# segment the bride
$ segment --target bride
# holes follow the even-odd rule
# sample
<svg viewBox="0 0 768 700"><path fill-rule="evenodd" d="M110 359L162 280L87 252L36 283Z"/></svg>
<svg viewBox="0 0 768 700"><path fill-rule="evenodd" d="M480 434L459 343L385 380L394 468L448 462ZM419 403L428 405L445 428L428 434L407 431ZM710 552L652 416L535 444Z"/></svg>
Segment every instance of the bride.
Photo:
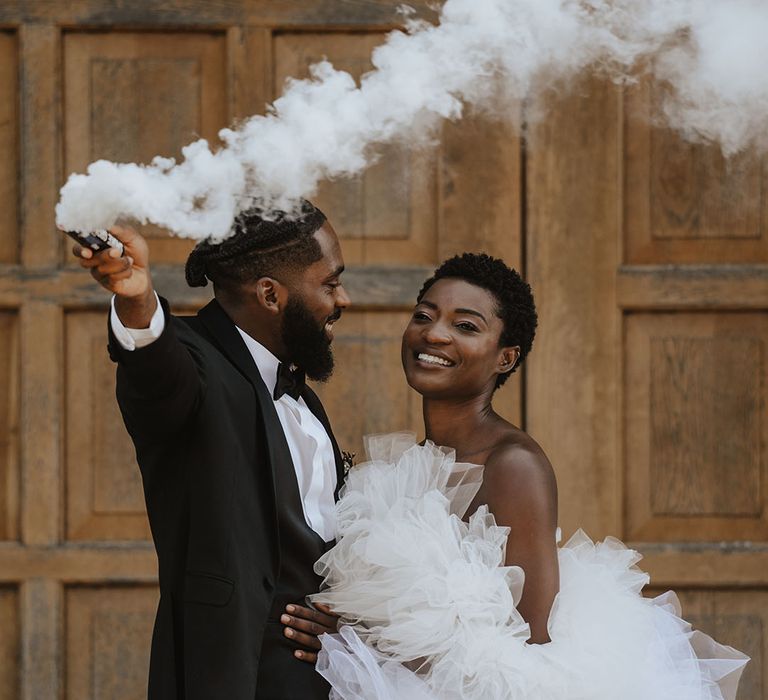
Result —
<svg viewBox="0 0 768 700"><path fill-rule="evenodd" d="M494 412L491 397L523 363L532 346L537 319L530 287L501 261L485 255L465 254L444 262L424 285L402 340L402 360L407 382L422 396L426 439L420 446L410 435L371 436L366 442L370 461L352 468L337 507L337 545L315 564L326 584L311 600L343 617L339 634L323 636L317 668L333 686L331 697L347 700L519 699L554 700L731 700L747 657L695 631L682 619L674 593L647 600L639 594L649 577L634 566L641 557L614 538L595 544L581 531L562 547L557 546L557 488L553 469L537 442Z"/></svg>

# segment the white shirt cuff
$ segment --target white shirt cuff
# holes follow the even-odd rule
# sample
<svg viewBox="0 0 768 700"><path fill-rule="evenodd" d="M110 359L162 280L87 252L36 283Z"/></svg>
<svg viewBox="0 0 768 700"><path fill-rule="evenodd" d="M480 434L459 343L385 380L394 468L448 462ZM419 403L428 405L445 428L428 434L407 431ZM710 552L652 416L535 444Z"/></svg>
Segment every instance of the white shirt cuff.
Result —
<svg viewBox="0 0 768 700"><path fill-rule="evenodd" d="M110 323L113 333L120 344L125 350L130 351L147 346L159 338L164 330L165 323L164 314L157 293L155 292L157 306L147 329L134 329L126 328L120 320L115 309L114 294L111 301Z"/></svg>

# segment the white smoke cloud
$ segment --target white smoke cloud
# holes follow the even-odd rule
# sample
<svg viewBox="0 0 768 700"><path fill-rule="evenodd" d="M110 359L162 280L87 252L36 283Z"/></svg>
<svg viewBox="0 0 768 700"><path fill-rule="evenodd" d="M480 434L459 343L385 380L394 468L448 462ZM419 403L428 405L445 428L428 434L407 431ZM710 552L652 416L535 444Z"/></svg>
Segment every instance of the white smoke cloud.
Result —
<svg viewBox="0 0 768 700"><path fill-rule="evenodd" d="M690 140L704 140L719 143L724 153L729 156L751 147L763 152L768 148L768 4L763 0L739 0L732 2L707 2L691 16L689 27L690 40L686 45L673 47L658 56L655 69L656 76L667 81L671 89L670 97L662 105L661 121L681 131Z"/></svg>
<svg viewBox="0 0 768 700"><path fill-rule="evenodd" d="M119 218L155 223L185 237L221 239L228 234L235 214L255 204L269 210L291 210L301 197L313 197L321 180L356 176L375 160L377 146L395 142L417 142L433 136L442 119L458 119L467 104L483 110L498 102L499 95L516 100L531 99L587 70L599 70L617 80L635 80L640 70L651 71L667 87L659 118L689 138L718 142L727 156L751 147L768 147L768 1L752 0L446 0L437 25L408 20L406 30L392 32L372 56L374 69L357 82L325 61L312 67L310 79L289 81L282 96L274 102L266 116L254 116L236 128L219 132L224 146L213 152L204 139L184 147L182 162L157 156L149 166L98 161L90 165L86 175L70 175L56 210L58 226L83 232L108 227Z"/></svg>

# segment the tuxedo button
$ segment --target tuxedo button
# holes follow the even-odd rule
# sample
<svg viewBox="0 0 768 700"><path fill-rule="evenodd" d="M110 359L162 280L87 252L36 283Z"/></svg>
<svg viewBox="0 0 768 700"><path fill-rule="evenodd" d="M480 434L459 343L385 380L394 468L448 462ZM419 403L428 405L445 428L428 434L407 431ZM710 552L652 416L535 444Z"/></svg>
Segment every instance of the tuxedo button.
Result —
<svg viewBox="0 0 768 700"><path fill-rule="evenodd" d="M270 579L266 576L264 576L262 581L264 589L269 593L273 592L274 586L274 585Z"/></svg>

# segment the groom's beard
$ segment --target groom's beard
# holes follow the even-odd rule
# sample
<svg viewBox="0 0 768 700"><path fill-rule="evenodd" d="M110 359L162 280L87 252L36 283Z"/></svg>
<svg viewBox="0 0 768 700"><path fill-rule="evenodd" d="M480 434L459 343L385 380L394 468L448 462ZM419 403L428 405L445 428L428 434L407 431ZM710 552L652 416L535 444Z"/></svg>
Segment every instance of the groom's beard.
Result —
<svg viewBox="0 0 768 700"><path fill-rule="evenodd" d="M334 360L330 340L325 331L326 321L337 319L341 314L340 308L330 317L319 324L312 316L301 299L291 296L288 301L284 314L282 330L282 340L293 363L304 372L309 379L320 382L326 381L332 374L334 367Z"/></svg>

